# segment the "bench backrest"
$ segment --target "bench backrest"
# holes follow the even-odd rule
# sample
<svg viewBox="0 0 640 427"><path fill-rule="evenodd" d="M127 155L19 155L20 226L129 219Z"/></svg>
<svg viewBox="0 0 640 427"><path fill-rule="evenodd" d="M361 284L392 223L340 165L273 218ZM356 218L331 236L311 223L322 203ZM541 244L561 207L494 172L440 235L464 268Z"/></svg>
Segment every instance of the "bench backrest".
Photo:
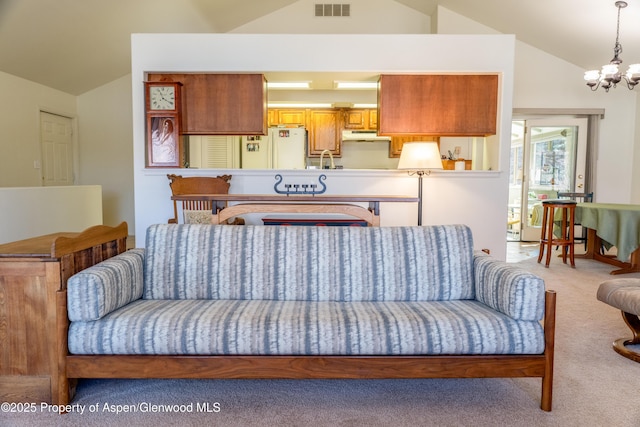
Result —
<svg viewBox="0 0 640 427"><path fill-rule="evenodd" d="M363 227L223 226L192 224L157 224L147 229L143 299L251 299L329 301L422 301L468 299L474 298L473 267L473 243L470 229L462 225L411 227Z"/></svg>

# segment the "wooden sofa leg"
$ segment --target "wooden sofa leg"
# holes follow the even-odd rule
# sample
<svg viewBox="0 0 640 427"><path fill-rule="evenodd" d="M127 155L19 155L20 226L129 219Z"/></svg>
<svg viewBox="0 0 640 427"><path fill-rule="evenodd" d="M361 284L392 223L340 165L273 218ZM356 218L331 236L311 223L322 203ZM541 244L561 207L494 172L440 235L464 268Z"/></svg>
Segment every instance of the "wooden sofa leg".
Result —
<svg viewBox="0 0 640 427"><path fill-rule="evenodd" d="M67 340L69 321L67 311L67 306L66 289L57 292L56 298L57 306L56 312L57 354L57 368L52 376L52 404L67 405L73 399L75 392L75 383L67 377L66 370L66 359L68 352L68 340Z"/></svg>
<svg viewBox="0 0 640 427"><path fill-rule="evenodd" d="M555 331L556 291L549 290L545 294L545 311L544 324L545 346L545 373L542 379L541 409L545 411L552 411L553 379L554 357Z"/></svg>

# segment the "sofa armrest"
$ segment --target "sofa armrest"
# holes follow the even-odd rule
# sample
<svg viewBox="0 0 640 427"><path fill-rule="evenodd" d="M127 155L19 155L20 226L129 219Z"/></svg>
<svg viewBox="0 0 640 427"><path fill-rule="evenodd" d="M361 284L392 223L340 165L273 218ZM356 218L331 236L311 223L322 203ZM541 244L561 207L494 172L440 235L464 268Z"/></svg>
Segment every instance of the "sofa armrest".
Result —
<svg viewBox="0 0 640 427"><path fill-rule="evenodd" d="M544 302L545 284L543 279L538 276L512 264L497 260L485 254L475 253L474 258L474 275L476 299L490 307L515 319L530 321L538 321L542 319L544 314Z"/></svg>
<svg viewBox="0 0 640 427"><path fill-rule="evenodd" d="M109 313L133 301L141 298L143 287L143 271L144 249L133 249L122 253L81 271L69 278L67 285L67 305L69 321L91 321L100 319Z"/></svg>

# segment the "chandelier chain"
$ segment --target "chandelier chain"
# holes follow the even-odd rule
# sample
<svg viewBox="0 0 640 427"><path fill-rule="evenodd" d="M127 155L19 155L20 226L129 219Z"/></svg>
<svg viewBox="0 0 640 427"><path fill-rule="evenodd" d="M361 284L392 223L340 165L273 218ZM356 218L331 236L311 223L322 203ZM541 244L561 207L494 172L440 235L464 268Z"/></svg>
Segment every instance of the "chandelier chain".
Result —
<svg viewBox="0 0 640 427"><path fill-rule="evenodd" d="M616 41L614 47L614 58L618 58L618 57L622 52L622 47L619 41L620 25L620 18L621 10L622 8L627 6L626 2L623 2L619 1L614 4L616 5L618 10L617 13L617 20Z"/></svg>

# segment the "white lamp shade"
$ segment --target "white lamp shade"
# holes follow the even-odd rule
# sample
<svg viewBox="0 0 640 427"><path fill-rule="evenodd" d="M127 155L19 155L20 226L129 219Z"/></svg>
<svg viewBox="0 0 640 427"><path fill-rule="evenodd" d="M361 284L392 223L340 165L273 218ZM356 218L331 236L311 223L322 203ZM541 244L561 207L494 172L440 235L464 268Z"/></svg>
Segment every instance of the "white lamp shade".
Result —
<svg viewBox="0 0 640 427"><path fill-rule="evenodd" d="M602 67L602 75L606 77L610 77L614 76L619 73L619 68L617 64L607 64Z"/></svg>
<svg viewBox="0 0 640 427"><path fill-rule="evenodd" d="M584 73L584 79L587 81L597 82L600 78L600 74L599 70L589 70Z"/></svg>
<svg viewBox="0 0 640 427"><path fill-rule="evenodd" d="M398 169L413 170L419 170L442 169L442 163L438 145L436 142L405 142L403 145L400 158L398 165Z"/></svg>
<svg viewBox="0 0 640 427"><path fill-rule="evenodd" d="M629 79L632 79L640 77L640 64L631 64L628 69L627 73L626 74Z"/></svg>

